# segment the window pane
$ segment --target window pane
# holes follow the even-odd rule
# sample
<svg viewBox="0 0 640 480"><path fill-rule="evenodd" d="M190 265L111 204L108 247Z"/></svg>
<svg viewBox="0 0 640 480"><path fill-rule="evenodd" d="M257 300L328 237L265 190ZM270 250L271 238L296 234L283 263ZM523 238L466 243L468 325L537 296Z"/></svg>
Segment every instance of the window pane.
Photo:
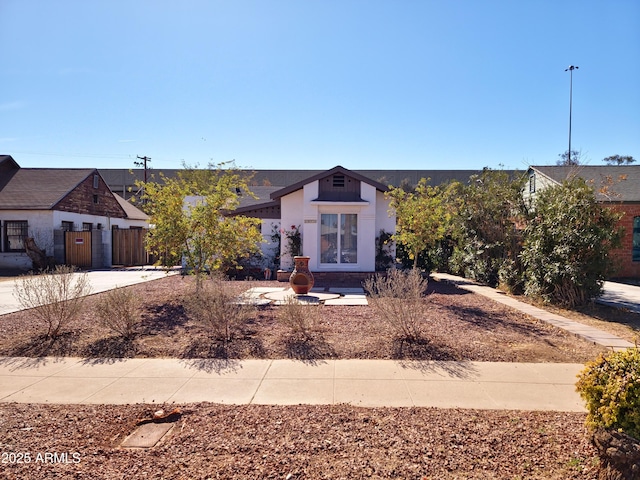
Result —
<svg viewBox="0 0 640 480"><path fill-rule="evenodd" d="M341 219L340 255L341 263L357 263L357 214L342 214Z"/></svg>
<svg viewBox="0 0 640 480"><path fill-rule="evenodd" d="M633 238L632 261L640 261L640 216L634 217L633 230Z"/></svg>
<svg viewBox="0 0 640 480"><path fill-rule="evenodd" d="M24 251L24 240L28 234L28 225L27 221L8 221L5 223L6 227L6 243L8 251Z"/></svg>
<svg viewBox="0 0 640 480"><path fill-rule="evenodd" d="M320 253L320 263L337 263L337 240L338 214L321 214L321 229L320 234L321 238Z"/></svg>

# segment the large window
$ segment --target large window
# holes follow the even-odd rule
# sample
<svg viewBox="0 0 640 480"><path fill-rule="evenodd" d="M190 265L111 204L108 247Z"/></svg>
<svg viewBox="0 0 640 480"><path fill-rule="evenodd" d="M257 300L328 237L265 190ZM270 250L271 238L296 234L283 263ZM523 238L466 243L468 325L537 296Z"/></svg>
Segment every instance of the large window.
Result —
<svg viewBox="0 0 640 480"><path fill-rule="evenodd" d="M640 216L635 216L633 224L633 238L632 259L634 261L640 261Z"/></svg>
<svg viewBox="0 0 640 480"><path fill-rule="evenodd" d="M357 214L321 214L321 227L320 231L321 241L320 263L329 264L357 263Z"/></svg>
<svg viewBox="0 0 640 480"><path fill-rule="evenodd" d="M5 221L5 250L11 252L21 252L25 251L25 239L28 235L28 221Z"/></svg>

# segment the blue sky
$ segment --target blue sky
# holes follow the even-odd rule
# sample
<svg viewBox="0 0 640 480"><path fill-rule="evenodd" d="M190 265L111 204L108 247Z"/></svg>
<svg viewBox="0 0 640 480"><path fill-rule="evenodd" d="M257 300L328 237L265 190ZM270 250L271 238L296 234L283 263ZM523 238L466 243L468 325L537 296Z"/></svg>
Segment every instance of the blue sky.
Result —
<svg viewBox="0 0 640 480"><path fill-rule="evenodd" d="M570 76L564 69L574 64L572 145L593 166L612 154L632 155L640 162L640 3L636 0L277 0L179 1L91 0L0 0L0 154L11 154L22 167L72 167L131 168L137 155L149 155L153 168L180 168L183 161L191 165L234 160L238 166L261 169L328 169L338 164L351 169L427 169L524 168L529 164L553 164L568 147L569 94Z"/></svg>

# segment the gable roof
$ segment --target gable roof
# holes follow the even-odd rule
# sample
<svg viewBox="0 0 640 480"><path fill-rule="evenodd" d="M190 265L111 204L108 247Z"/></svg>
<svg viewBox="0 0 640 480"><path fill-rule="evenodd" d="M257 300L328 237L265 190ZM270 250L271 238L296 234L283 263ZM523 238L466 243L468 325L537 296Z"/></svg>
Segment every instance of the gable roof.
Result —
<svg viewBox="0 0 640 480"><path fill-rule="evenodd" d="M45 168L21 168L10 155L0 155L0 210L48 210L55 209L58 203L90 176L95 175L100 175L96 168L81 169ZM135 220L148 220L149 218L144 212L114 193L108 189L115 199L127 218Z"/></svg>
<svg viewBox="0 0 640 480"><path fill-rule="evenodd" d="M321 172L271 193L270 198L274 200L303 188L306 185L317 180L319 180L335 174L341 174L349 176L369 185L373 186L378 190L384 192L388 191L388 187L363 175L347 169L341 166L337 166L330 170Z"/></svg>
<svg viewBox="0 0 640 480"><path fill-rule="evenodd" d="M143 220L147 221L151 218L147 214L123 198L119 195L112 192L113 195L124 211L127 218L134 220Z"/></svg>
<svg viewBox="0 0 640 480"><path fill-rule="evenodd" d="M559 185L566 180L577 177L581 178L593 185L596 190L596 198L600 201L640 202L640 165L631 165L615 166L605 165L599 166L580 165L576 166L533 166L529 168L538 172ZM612 184L607 190L611 193L606 194L598 190L603 186L608 184Z"/></svg>
<svg viewBox="0 0 640 480"><path fill-rule="evenodd" d="M93 169L60 169L38 168L18 168L3 186L0 182L0 209L36 210L51 209L71 191L90 175L97 171Z"/></svg>

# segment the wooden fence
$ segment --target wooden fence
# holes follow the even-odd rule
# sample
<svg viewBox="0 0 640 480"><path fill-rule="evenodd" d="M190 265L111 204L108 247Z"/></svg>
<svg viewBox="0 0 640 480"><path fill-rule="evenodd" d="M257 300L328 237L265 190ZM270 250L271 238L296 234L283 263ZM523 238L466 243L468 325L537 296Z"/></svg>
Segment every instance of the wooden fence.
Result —
<svg viewBox="0 0 640 480"><path fill-rule="evenodd" d="M122 265L129 266L144 265L148 264L148 256L145 247L145 238L147 231L146 229L112 229L112 265Z"/></svg>

